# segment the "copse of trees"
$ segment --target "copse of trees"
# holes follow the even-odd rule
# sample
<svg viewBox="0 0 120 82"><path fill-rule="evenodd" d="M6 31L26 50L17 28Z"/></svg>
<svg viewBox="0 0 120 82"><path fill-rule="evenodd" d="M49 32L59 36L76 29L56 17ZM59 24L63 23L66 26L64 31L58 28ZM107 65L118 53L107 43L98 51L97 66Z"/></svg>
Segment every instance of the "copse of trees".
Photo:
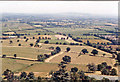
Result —
<svg viewBox="0 0 120 82"><path fill-rule="evenodd" d="M102 72L100 73L103 75L117 75L117 70L113 68L112 70L112 66L108 66L106 62L104 62L102 63L97 65L97 70Z"/></svg>
<svg viewBox="0 0 120 82"><path fill-rule="evenodd" d="M12 70L6 69L3 73L2 75L4 76L3 80L4 82L4 79L7 79L8 82L21 81L25 82L28 81L26 82L31 81L35 80L35 77L33 72L29 72L28 74L25 72L21 72L19 76L17 76L13 73L15 72L10 71ZM36 80L37 80L37 79L36 78ZM6 81L7 80L5 80L5 81Z"/></svg>

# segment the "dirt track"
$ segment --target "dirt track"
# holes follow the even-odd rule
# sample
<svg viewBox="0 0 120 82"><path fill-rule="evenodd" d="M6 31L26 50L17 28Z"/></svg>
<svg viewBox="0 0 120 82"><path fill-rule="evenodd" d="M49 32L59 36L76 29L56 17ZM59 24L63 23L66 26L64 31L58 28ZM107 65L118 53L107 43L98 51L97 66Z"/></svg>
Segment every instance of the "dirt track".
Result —
<svg viewBox="0 0 120 82"><path fill-rule="evenodd" d="M48 62L55 57L60 55L64 53L64 52L61 51L61 52L53 56L51 56L51 57L46 59L45 62Z"/></svg>

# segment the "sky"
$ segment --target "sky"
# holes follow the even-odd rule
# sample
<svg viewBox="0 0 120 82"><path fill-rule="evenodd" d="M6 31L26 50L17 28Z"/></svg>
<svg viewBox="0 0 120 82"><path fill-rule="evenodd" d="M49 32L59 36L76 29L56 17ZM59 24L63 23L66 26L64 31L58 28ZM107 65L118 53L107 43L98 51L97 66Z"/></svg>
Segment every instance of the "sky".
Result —
<svg viewBox="0 0 120 82"><path fill-rule="evenodd" d="M66 13L71 12L76 13L80 13L93 14L102 15L117 16L118 14L118 1L1 1L0 4L0 13L27 13L42 14L47 13L45 14L51 13L49 14L57 13L55 14L60 13Z"/></svg>

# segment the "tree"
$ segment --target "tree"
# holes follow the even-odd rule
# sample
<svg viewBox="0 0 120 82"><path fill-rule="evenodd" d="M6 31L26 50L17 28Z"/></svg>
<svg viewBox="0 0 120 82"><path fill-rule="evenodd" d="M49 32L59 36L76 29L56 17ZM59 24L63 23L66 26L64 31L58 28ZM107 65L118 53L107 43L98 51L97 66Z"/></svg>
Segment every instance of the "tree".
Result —
<svg viewBox="0 0 120 82"><path fill-rule="evenodd" d="M57 45L56 49L59 53L61 50L62 49L58 46Z"/></svg>
<svg viewBox="0 0 120 82"><path fill-rule="evenodd" d="M105 55L107 54L103 54L103 58Z"/></svg>
<svg viewBox="0 0 120 82"><path fill-rule="evenodd" d="M103 64L98 64L97 66L97 70L100 71L105 67Z"/></svg>
<svg viewBox="0 0 120 82"><path fill-rule="evenodd" d="M40 35L40 33L37 34Z"/></svg>
<svg viewBox="0 0 120 82"><path fill-rule="evenodd" d="M30 43L31 48L33 45L33 43Z"/></svg>
<svg viewBox="0 0 120 82"><path fill-rule="evenodd" d="M10 44L14 42L10 40Z"/></svg>
<svg viewBox="0 0 120 82"><path fill-rule="evenodd" d="M39 81L37 82L41 82L42 79L39 75L37 80Z"/></svg>
<svg viewBox="0 0 120 82"><path fill-rule="evenodd" d="M38 43L40 42L40 39L39 39L35 42Z"/></svg>
<svg viewBox="0 0 120 82"><path fill-rule="evenodd" d="M102 82L109 82L111 81L107 78L103 77Z"/></svg>
<svg viewBox="0 0 120 82"><path fill-rule="evenodd" d="M108 63L104 62L101 64L104 65L105 68L107 65L107 64Z"/></svg>
<svg viewBox="0 0 120 82"><path fill-rule="evenodd" d="M78 68L76 67L72 68L71 69L72 74L73 72L73 76L71 75L73 79L73 80L77 80L76 75L77 70L78 72Z"/></svg>
<svg viewBox="0 0 120 82"><path fill-rule="evenodd" d="M117 75L117 70L113 68L110 75Z"/></svg>
<svg viewBox="0 0 120 82"><path fill-rule="evenodd" d="M28 75L28 76L30 79L34 79L34 77L35 77L33 72L30 72Z"/></svg>
<svg viewBox="0 0 120 82"><path fill-rule="evenodd" d="M43 43L47 44L49 43L49 42L48 40Z"/></svg>
<svg viewBox="0 0 120 82"><path fill-rule="evenodd" d="M57 41L56 44L59 44Z"/></svg>
<svg viewBox="0 0 120 82"><path fill-rule="evenodd" d="M102 75L109 75L109 70L107 69L103 69L101 72Z"/></svg>
<svg viewBox="0 0 120 82"><path fill-rule="evenodd" d="M43 55L38 55L37 57L38 61L43 62L44 62L44 58L45 59Z"/></svg>
<svg viewBox="0 0 120 82"><path fill-rule="evenodd" d="M112 58L115 58L115 56L116 55L112 54Z"/></svg>
<svg viewBox="0 0 120 82"><path fill-rule="evenodd" d="M24 39L26 39L26 36L24 36Z"/></svg>
<svg viewBox="0 0 120 82"><path fill-rule="evenodd" d="M117 59L120 63L120 53L118 53L117 55Z"/></svg>
<svg viewBox="0 0 120 82"><path fill-rule="evenodd" d="M116 48L116 51L120 51L120 48Z"/></svg>
<svg viewBox="0 0 120 82"><path fill-rule="evenodd" d="M21 46L21 44L18 44L18 46Z"/></svg>
<svg viewBox="0 0 120 82"><path fill-rule="evenodd" d="M67 63L70 62L71 62L71 57L69 56L64 56L62 59L63 61Z"/></svg>
<svg viewBox="0 0 120 82"><path fill-rule="evenodd" d="M28 38L24 41L27 42L29 39Z"/></svg>
<svg viewBox="0 0 120 82"><path fill-rule="evenodd" d="M14 55L15 59L17 56L15 53Z"/></svg>
<svg viewBox="0 0 120 82"><path fill-rule="evenodd" d="M55 55L56 53L57 52L53 51L52 50L51 55Z"/></svg>
<svg viewBox="0 0 120 82"><path fill-rule="evenodd" d="M97 53L98 55L98 51L95 49L93 49L91 53L95 56Z"/></svg>
<svg viewBox="0 0 120 82"><path fill-rule="evenodd" d="M67 45L68 44L64 42L63 45Z"/></svg>
<svg viewBox="0 0 120 82"><path fill-rule="evenodd" d="M78 68L76 67L72 68L71 67L71 72L77 72L78 70Z"/></svg>
<svg viewBox="0 0 120 82"><path fill-rule="evenodd" d="M112 67L110 66L106 66L106 70L107 69L110 71Z"/></svg>
<svg viewBox="0 0 120 82"><path fill-rule="evenodd" d="M93 63L87 65L88 69L88 71L93 71L93 72L97 70L97 68L95 64Z"/></svg>
<svg viewBox="0 0 120 82"><path fill-rule="evenodd" d="M84 80L85 79L85 75L84 71L80 71L78 72L80 79Z"/></svg>
<svg viewBox="0 0 120 82"><path fill-rule="evenodd" d="M5 58L6 56L7 55L2 55L2 58Z"/></svg>
<svg viewBox="0 0 120 82"><path fill-rule="evenodd" d="M19 40L16 41L19 42Z"/></svg>
<svg viewBox="0 0 120 82"><path fill-rule="evenodd" d="M54 50L54 47L52 46L48 48Z"/></svg>
<svg viewBox="0 0 120 82"><path fill-rule="evenodd" d="M88 53L87 49L82 49L82 52L85 53L83 54Z"/></svg>
<svg viewBox="0 0 120 82"><path fill-rule="evenodd" d="M8 82L13 82L14 78L14 74L11 70L7 69L6 69L3 74L5 76L4 79L7 79Z"/></svg>
<svg viewBox="0 0 120 82"><path fill-rule="evenodd" d="M25 72L21 72L20 77L20 79L25 78L27 77L27 73Z"/></svg>
<svg viewBox="0 0 120 82"><path fill-rule="evenodd" d="M70 51L70 47L67 47L66 50L68 53Z"/></svg>
<svg viewBox="0 0 120 82"><path fill-rule="evenodd" d="M35 37L32 38L35 39Z"/></svg>

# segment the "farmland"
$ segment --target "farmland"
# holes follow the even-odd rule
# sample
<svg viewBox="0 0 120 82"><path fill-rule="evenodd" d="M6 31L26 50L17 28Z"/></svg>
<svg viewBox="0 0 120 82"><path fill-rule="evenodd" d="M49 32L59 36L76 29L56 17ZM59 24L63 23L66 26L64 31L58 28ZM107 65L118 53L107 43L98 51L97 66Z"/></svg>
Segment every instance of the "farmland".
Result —
<svg viewBox="0 0 120 82"><path fill-rule="evenodd" d="M33 72L35 76L35 77L42 76L40 77L45 77L50 76L49 72L53 71L55 72L60 69L59 65L65 63L65 69L70 72L71 72L72 68L76 67L79 71L84 71L86 75L93 74L98 75L102 75L102 70L98 70L98 65L103 64L107 64L106 66L110 67L111 65L111 68L109 72L111 72L112 68L115 68L115 70L118 70L117 65L119 64L118 59L118 54L120 50L117 45L116 41L118 38L115 31L116 31L117 27L116 19L112 19L114 20L114 22L109 21L109 19L104 20L104 19L95 18L87 19L87 20L80 18L65 18L65 19L53 17L52 19L48 17L49 18L40 18L43 16L39 16L41 17L37 19L31 18L25 18L23 17L20 21L19 17L16 19L12 18L12 20L6 19L6 17L4 18L8 21L3 21L2 29L3 33L2 36L0 40L2 44L2 54L0 54L2 62L2 72L3 72L7 69L9 69L15 73L16 75L20 75L21 72L25 72L28 73ZM91 73L89 70L90 70L88 67L89 64L93 65L97 68ZM108 36L114 36L115 40L112 40L108 38L104 38ZM64 57L69 57L70 59L65 60ZM110 28L114 29L113 32ZM100 21L103 20L103 22ZM92 22L89 21L94 21ZM111 22L109 23L106 22Z"/></svg>

